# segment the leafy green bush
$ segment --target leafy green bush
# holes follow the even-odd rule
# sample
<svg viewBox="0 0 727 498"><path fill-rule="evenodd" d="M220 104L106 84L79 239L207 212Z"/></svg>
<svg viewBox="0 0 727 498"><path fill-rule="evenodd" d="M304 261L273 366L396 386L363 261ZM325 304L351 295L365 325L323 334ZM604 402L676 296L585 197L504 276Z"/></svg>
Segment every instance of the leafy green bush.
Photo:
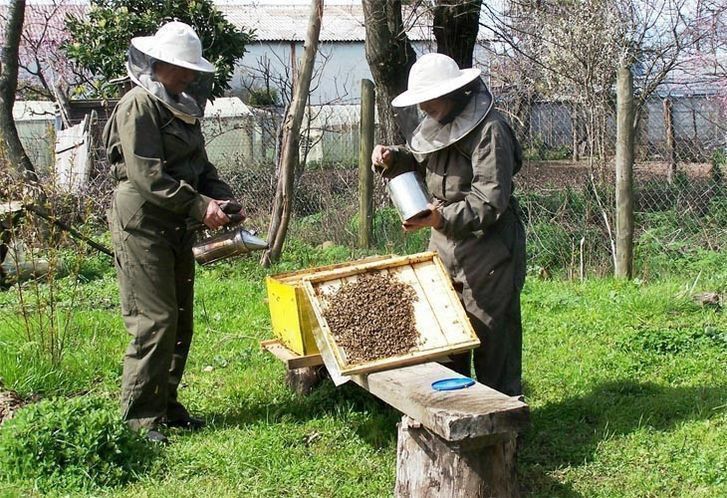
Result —
<svg viewBox="0 0 727 498"><path fill-rule="evenodd" d="M154 453L152 447L140 436L131 432L120 419L114 406L108 401L97 397L83 396L74 398L59 398L46 400L27 406L19 411L14 418L4 423L0 432L0 474L10 480L34 480L42 491L53 488L72 489L85 489L90 487L119 485L131 480L147 467Z"/></svg>
<svg viewBox="0 0 727 498"><path fill-rule="evenodd" d="M126 74L125 65L129 41L133 36L153 35L164 22L173 19L187 23L194 28L202 43L205 57L216 65L216 72L212 90L213 96L221 96L230 88L229 81L234 70L235 61L245 54L247 45L253 40L253 33L239 29L229 22L210 0L198 0L194 1L176 0L161 2L153 0L95 0L85 15L68 15L65 26L71 38L62 44L61 50L80 67L99 78L92 83L93 88L88 89L94 97L114 95L119 87L109 84L108 80Z"/></svg>

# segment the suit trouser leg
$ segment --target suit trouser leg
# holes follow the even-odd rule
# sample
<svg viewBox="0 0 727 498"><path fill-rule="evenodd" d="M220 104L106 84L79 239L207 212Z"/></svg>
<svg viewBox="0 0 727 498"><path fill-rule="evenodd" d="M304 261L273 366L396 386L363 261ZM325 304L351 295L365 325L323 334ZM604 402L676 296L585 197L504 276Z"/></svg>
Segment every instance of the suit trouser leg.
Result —
<svg viewBox="0 0 727 498"><path fill-rule="evenodd" d="M471 320L483 344L473 351L473 362L477 378L479 382L511 396L517 396L522 394L522 329L520 311L520 295L517 291L508 301L499 316L493 317L492 326L488 327L477 319Z"/></svg>
<svg viewBox="0 0 727 498"><path fill-rule="evenodd" d="M511 396L522 394L521 378L522 342L522 331L520 305L520 291L512 285L514 265L507 263L498 268L495 274L498 278L479 282L480 287L474 289L467 284L463 285L460 294L472 326L481 342L480 346L472 351L471 359L474 366L475 376L479 382ZM454 364L454 370L464 375L470 375L470 355L466 353L452 357Z"/></svg>
<svg viewBox="0 0 727 498"><path fill-rule="evenodd" d="M179 309L178 316L177 334L169 374L169 388L168 393L167 416L169 420L185 419L189 414L185 408L178 400L178 388L182 378L191 345L193 334L194 277L195 271L194 261L190 244L188 251L186 243L177 258L175 270L175 284Z"/></svg>
<svg viewBox="0 0 727 498"><path fill-rule="evenodd" d="M178 310L175 279L175 254L168 243L160 238L145 234L131 235L112 229L116 259L117 274L120 287L122 314L126 328L132 339L125 353L123 364L121 403L122 417L132 429L153 428L163 421L167 411L169 372L177 334Z"/></svg>

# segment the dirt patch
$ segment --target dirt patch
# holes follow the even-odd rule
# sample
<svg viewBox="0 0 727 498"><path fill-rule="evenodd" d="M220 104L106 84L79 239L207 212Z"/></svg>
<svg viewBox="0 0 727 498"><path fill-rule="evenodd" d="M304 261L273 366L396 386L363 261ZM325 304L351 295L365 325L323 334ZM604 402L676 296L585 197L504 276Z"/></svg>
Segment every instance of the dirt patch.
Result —
<svg viewBox="0 0 727 498"><path fill-rule="evenodd" d="M581 187L589 183L589 167L586 161L575 162L563 160L564 161L526 161L516 177L516 181L520 192L532 190L551 189L561 190L565 187ZM634 167L634 180L637 184L655 180L667 180L668 163L663 161L649 161L647 162L637 162ZM679 163L676 170L685 174L691 179L708 179L711 174L711 164L705 163ZM615 171L613 161L605 164L605 170L597 167L594 173L597 179L604 179L612 185L615 178Z"/></svg>
<svg viewBox="0 0 727 498"><path fill-rule="evenodd" d="M23 400L13 391L4 390L0 388L0 425L6 420L11 418L16 411L24 405Z"/></svg>

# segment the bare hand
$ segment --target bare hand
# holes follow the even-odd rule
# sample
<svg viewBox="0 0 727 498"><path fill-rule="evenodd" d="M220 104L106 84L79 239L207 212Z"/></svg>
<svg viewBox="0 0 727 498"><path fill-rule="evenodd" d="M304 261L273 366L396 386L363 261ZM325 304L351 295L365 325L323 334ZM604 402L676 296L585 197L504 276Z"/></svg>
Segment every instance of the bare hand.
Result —
<svg viewBox="0 0 727 498"><path fill-rule="evenodd" d="M229 223L230 219L227 214L224 213L223 208L227 201L223 201L212 199L208 205L204 216L203 223L209 228L213 230L217 229Z"/></svg>
<svg viewBox="0 0 727 498"><path fill-rule="evenodd" d="M374 168L385 169L393 165L394 155L392 149L389 147L381 145L376 145L373 150L371 158L372 164Z"/></svg>
<svg viewBox="0 0 727 498"><path fill-rule="evenodd" d="M431 227L437 229L442 229L444 222L442 216L439 210L440 205L439 203L435 204L430 203L427 206L430 211L428 215L410 219L403 223L403 229L407 232L414 231L423 228Z"/></svg>

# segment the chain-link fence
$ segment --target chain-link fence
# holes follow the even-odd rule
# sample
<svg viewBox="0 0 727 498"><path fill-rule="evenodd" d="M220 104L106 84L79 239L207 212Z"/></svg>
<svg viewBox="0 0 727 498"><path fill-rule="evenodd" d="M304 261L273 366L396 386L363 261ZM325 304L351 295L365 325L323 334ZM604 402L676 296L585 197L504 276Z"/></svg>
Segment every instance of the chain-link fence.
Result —
<svg viewBox="0 0 727 498"><path fill-rule="evenodd" d="M527 228L529 264L536 271L577 277L587 274L610 274L613 270L615 184L614 159L615 130L613 109L606 109L595 124L583 125L587 112L571 102L531 101L525 113L515 98L503 91L498 97L497 107L513 124L523 148L525 162L515 181ZM652 97L641 107L634 174L636 239L636 273L647 276L662 270L674 254L682 257L703 249L723 250L727 244L726 129L719 101L711 96ZM294 208L289 237L315 245L327 241L352 246L357 239L359 118L361 109L356 105L328 105L308 109L301 137L301 161L297 170ZM282 109L246 109L242 112L233 112L204 119L203 127L209 157L232 187L247 211L249 227L266 233L276 186L276 164ZM404 235L395 211L391 206L381 183L376 178L375 193L374 243L382 250L400 252L426 249L426 234ZM94 173L78 196L78 213L88 213L88 204L95 220L102 224L112 186L103 160L104 154L97 124L90 139L97 149ZM37 151L52 150L36 139Z"/></svg>
<svg viewBox="0 0 727 498"><path fill-rule="evenodd" d="M613 160L615 137L614 116L605 116L595 144L579 128L573 106L562 102L535 102L527 128L518 127L526 161L515 182L528 230L528 253L531 267L546 273L563 272L572 277L594 272L605 274L612 273L614 229L615 179ZM665 99L655 97L643 107L634 177L635 198L637 271L647 275L670 254L724 248L727 241L727 191L724 186L725 162L725 127L719 119L719 103L707 97L671 99L671 118L664 117ZM301 164L297 172L293 221L290 236L316 245L327 240L342 244L352 244L356 241L358 197L358 106L337 105L311 109L301 141ZM211 157L219 157L217 164L222 174L232 185L251 215L251 223L265 231L275 189L275 163L277 138L275 131L282 117L272 112L256 113L246 133L254 138L223 141L219 137L207 142ZM424 249L426 238L405 235L380 183L375 190L374 239L379 246L395 250ZM507 117L513 115L503 98L498 106ZM243 154L240 144L254 143L253 150Z"/></svg>

